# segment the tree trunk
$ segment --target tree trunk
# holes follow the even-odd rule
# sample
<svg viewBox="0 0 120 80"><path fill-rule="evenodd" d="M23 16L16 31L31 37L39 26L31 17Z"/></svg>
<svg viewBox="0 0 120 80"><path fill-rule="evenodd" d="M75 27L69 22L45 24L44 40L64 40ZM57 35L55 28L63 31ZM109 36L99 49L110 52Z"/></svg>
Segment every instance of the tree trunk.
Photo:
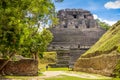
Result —
<svg viewBox="0 0 120 80"><path fill-rule="evenodd" d="M35 59L35 55L36 54L32 53L32 58Z"/></svg>
<svg viewBox="0 0 120 80"><path fill-rule="evenodd" d="M36 52L35 55L35 60L39 61L38 60L38 52Z"/></svg>

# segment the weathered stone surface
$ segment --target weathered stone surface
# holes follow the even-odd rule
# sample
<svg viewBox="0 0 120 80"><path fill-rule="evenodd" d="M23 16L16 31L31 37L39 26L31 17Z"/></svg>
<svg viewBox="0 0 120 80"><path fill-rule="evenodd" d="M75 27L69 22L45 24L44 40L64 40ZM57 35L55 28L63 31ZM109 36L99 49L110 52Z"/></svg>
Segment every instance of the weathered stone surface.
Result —
<svg viewBox="0 0 120 80"><path fill-rule="evenodd" d="M28 76L32 75L33 76L38 75L37 71L38 73L38 62L32 59L21 59L23 60L15 61L9 61L7 65L6 65L2 71L2 73L4 73L6 75L15 75ZM0 58L0 66L7 60L1 60Z"/></svg>
<svg viewBox="0 0 120 80"><path fill-rule="evenodd" d="M79 71L83 71L92 73L96 73L108 76L120 77L120 21L119 21L113 25L100 39L96 44L92 46L92 48L82 55L76 62L74 68L74 70Z"/></svg>
<svg viewBox="0 0 120 80"><path fill-rule="evenodd" d="M90 12L90 11L79 9L64 9L66 10L61 10L58 12L58 16L60 23L61 24L57 25L58 26L54 28L66 28L73 29L77 28L80 29L85 28L83 29L88 28L93 28L98 27L98 26L97 22L93 19L93 16Z"/></svg>
<svg viewBox="0 0 120 80"><path fill-rule="evenodd" d="M107 76L111 76L112 75L114 70L115 70L116 65L120 59L120 54L104 54L99 56L88 58L81 58L76 61L74 68L75 71L80 71L94 73L103 75ZM113 53L118 53L113 51L112 53L115 52Z"/></svg>
<svg viewBox="0 0 120 80"><path fill-rule="evenodd" d="M93 19L93 15L88 11L80 9L67 9L63 10L60 10L58 13L59 23L60 24L56 26L50 29L50 30L53 34L54 38L51 44L49 45L48 50L55 51L57 51L59 55L59 52L64 51L60 54L66 55L66 53L70 55L67 56L70 57L69 60L67 60L69 64L65 64L68 65L73 65L76 60L77 60L79 56L91 47L102 35L103 33L104 35L105 30L101 29L98 25L96 21ZM59 56L57 56L58 58L58 62L60 62Z"/></svg>

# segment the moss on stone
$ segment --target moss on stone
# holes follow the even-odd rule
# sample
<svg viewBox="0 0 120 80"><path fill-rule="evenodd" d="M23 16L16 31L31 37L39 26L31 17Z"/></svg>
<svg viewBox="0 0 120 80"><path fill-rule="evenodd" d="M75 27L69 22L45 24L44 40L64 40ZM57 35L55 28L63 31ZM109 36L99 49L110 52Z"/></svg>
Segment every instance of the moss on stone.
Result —
<svg viewBox="0 0 120 80"><path fill-rule="evenodd" d="M91 49L90 49L80 57L77 61L75 65L75 70L78 71L83 71L92 73L96 73L108 76L120 77L120 21L119 21L111 27L99 40L96 44L91 47Z"/></svg>
<svg viewBox="0 0 120 80"><path fill-rule="evenodd" d="M103 52L102 54L104 54L104 52L108 51L112 50L113 48L117 47L119 47L115 49L119 51L120 51L120 46L119 48L120 42L120 21L119 21L109 29L100 39L95 45L90 48L92 49L89 49L86 53L81 56L84 57L88 55L92 55L97 53L95 52L99 52L97 51L102 52Z"/></svg>

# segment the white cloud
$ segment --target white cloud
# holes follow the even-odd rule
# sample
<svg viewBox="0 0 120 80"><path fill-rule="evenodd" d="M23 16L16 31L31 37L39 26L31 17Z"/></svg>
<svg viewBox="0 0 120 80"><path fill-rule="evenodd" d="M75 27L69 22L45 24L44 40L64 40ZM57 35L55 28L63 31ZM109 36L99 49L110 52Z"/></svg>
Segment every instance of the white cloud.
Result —
<svg viewBox="0 0 120 80"><path fill-rule="evenodd" d="M111 25L111 26L117 22L118 21L112 21L106 20L102 20L102 21L107 23L107 24Z"/></svg>
<svg viewBox="0 0 120 80"><path fill-rule="evenodd" d="M94 19L98 19L102 22L106 22L107 24L111 25L111 26L117 22L118 21L113 21L107 20L100 18L95 14L93 14Z"/></svg>
<svg viewBox="0 0 120 80"><path fill-rule="evenodd" d="M120 7L120 0L116 0L115 2L110 1L105 4L104 7L108 9L119 9Z"/></svg>
<svg viewBox="0 0 120 80"><path fill-rule="evenodd" d="M95 14L93 14L94 19L98 19L98 16Z"/></svg>

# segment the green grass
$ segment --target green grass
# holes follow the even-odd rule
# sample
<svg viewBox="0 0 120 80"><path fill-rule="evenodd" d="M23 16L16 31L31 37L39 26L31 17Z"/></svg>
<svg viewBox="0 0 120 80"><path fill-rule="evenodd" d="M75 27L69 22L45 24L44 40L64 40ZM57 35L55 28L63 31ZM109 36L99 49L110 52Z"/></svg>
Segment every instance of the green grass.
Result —
<svg viewBox="0 0 120 80"><path fill-rule="evenodd" d="M82 75L90 76L94 76L100 79L112 79L112 77L109 77L97 74L90 73L80 72L71 71L66 73L72 73ZM88 79L89 79L89 78L88 77Z"/></svg>
<svg viewBox="0 0 120 80"><path fill-rule="evenodd" d="M48 71L66 71L70 70L66 67L62 67L64 68L48 68Z"/></svg>
<svg viewBox="0 0 120 80"><path fill-rule="evenodd" d="M49 67L47 71L67 71L71 70L66 67L58 68L53 68ZM42 72L46 71L45 65L43 68L42 67L40 71Z"/></svg>
<svg viewBox="0 0 120 80"><path fill-rule="evenodd" d="M57 56L56 52L44 52L43 54L43 58L40 59L40 63L44 64L45 63L55 63L56 61L56 54Z"/></svg>
<svg viewBox="0 0 120 80"><path fill-rule="evenodd" d="M4 80L5 79L9 79L10 80L10 79L23 80L28 80L33 79L37 76L2 76L1 75L0 80L3 79Z"/></svg>
<svg viewBox="0 0 120 80"><path fill-rule="evenodd" d="M118 47L117 51L119 51L120 53L120 20L119 22L112 26L100 39L96 44L91 47L91 49L90 49L85 53L81 56L83 57L87 57L86 56L90 57L96 54L96 52L100 51L99 55L104 54L105 50L106 51L112 50L114 47Z"/></svg>
<svg viewBox="0 0 120 80"><path fill-rule="evenodd" d="M44 51L43 56L44 57L39 60L39 64L38 68L39 68L41 72L46 71L46 66L49 64L55 64L56 60L56 52L45 52Z"/></svg>
<svg viewBox="0 0 120 80"><path fill-rule="evenodd" d="M82 78L70 76L62 75L58 76L45 79L46 80L120 80L120 78L116 78L108 79L92 79Z"/></svg>
<svg viewBox="0 0 120 80"><path fill-rule="evenodd" d="M62 67L54 68L49 67L47 71L67 71L71 70L66 67ZM46 65L48 64L40 64L39 66L40 72L42 72L46 71Z"/></svg>
<svg viewBox="0 0 120 80"><path fill-rule="evenodd" d="M96 74L92 74L81 72L67 71L64 72L71 74L85 75L87 75L85 76L90 75L98 77L98 79L89 79L89 77L87 78L83 78L71 76L62 75L54 77L46 78L44 79L47 80L102 80L100 79L105 80L119 80L119 78L110 79L110 77L106 77L101 75ZM31 80L37 78L38 76L3 76L2 78L12 79L17 80ZM69 70L66 68L51 68L53 69L49 68L53 71L54 71L58 70L56 71L63 70ZM44 76L42 74L40 75L39 76ZM41 80L41 78L39 79ZM37 80L39 80L38 78ZM1 77L0 79L1 80Z"/></svg>
<svg viewBox="0 0 120 80"><path fill-rule="evenodd" d="M77 77L70 76L62 75L60 76L55 77L44 79L47 80L88 80L90 79L86 79Z"/></svg>

